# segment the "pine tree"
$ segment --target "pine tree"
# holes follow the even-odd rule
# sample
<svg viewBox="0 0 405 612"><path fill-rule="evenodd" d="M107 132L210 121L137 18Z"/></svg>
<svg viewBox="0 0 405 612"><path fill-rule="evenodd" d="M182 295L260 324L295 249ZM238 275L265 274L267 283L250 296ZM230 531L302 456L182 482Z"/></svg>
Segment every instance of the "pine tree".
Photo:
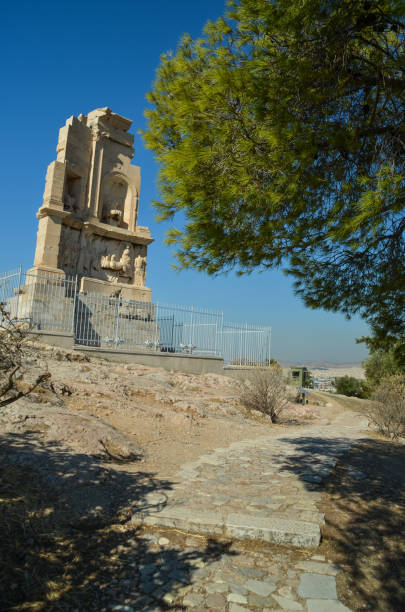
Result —
<svg viewBox="0 0 405 612"><path fill-rule="evenodd" d="M168 231L167 243L175 244L179 268L192 267L214 275L232 268L243 274L258 268L282 267L295 278L295 290L309 307L360 314L372 324L377 336L405 337L404 200L405 110L404 1L398 0L240 0L231 2L224 17L213 23L208 23L200 40L184 36L175 54L164 54L149 98L148 127L143 136L159 162L161 200L155 203L162 221L182 212L185 217L184 227Z"/></svg>

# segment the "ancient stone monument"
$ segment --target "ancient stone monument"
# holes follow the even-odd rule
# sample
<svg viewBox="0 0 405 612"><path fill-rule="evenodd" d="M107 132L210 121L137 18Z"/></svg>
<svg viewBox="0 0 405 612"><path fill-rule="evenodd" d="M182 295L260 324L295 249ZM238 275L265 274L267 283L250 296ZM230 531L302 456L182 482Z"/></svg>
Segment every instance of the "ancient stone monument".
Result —
<svg viewBox="0 0 405 612"><path fill-rule="evenodd" d="M80 278L80 293L99 294L146 302L151 301L151 290L145 286L147 255L147 246L153 241L148 228L137 225L140 184L140 168L131 164L134 136L128 133L132 121L112 112L109 108L99 108L86 115L72 116L60 130L57 151L57 159L48 166L43 203L38 212L39 225L33 273L65 276L76 275Z"/></svg>

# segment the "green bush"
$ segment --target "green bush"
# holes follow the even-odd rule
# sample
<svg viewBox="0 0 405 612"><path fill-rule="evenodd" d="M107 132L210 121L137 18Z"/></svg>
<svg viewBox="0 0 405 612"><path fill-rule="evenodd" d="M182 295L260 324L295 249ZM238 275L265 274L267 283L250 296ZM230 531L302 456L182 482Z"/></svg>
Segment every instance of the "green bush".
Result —
<svg viewBox="0 0 405 612"><path fill-rule="evenodd" d="M388 377L383 380L374 392L372 396L372 402L370 402L369 417L377 428L379 432L392 438L396 438L405 435L405 374L397 374Z"/></svg>
<svg viewBox="0 0 405 612"><path fill-rule="evenodd" d="M370 395L370 390L369 386L366 381L352 377L346 375L335 379L336 392L343 395L361 398L368 398Z"/></svg>

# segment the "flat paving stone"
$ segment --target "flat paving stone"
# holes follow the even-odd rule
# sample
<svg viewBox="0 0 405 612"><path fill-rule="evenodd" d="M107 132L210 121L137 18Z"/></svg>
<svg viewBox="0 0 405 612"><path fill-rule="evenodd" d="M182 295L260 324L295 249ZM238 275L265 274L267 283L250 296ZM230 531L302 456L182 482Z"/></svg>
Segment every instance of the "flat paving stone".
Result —
<svg viewBox="0 0 405 612"><path fill-rule="evenodd" d="M229 612L246 612L247 608L240 605L239 604L231 603L229 606Z"/></svg>
<svg viewBox="0 0 405 612"><path fill-rule="evenodd" d="M281 609L291 611L301 611L304 609L302 605L298 602L294 600L291 600L281 596L273 594L272 596L280 607Z"/></svg>
<svg viewBox="0 0 405 612"><path fill-rule="evenodd" d="M260 596L265 597L269 595L275 590L276 586L273 584L269 584L268 582L264 582L255 580L248 580L244 585L248 590Z"/></svg>
<svg viewBox="0 0 405 612"><path fill-rule="evenodd" d="M225 593L227 592L229 587L226 583L216 583L212 584L208 584L204 587L208 593Z"/></svg>
<svg viewBox="0 0 405 612"><path fill-rule="evenodd" d="M205 605L210 608L224 610L226 605L226 601L225 597L219 594L211 594L206 597L205 601Z"/></svg>
<svg viewBox="0 0 405 612"><path fill-rule="evenodd" d="M296 566L296 568L312 573L324 574L334 576L338 574L342 570L337 566L332 564L313 561L305 561L299 562Z"/></svg>
<svg viewBox="0 0 405 612"><path fill-rule="evenodd" d="M331 576L316 574L305 573L300 576L300 582L297 593L303 598L318 599L337 599L336 584L335 578Z"/></svg>
<svg viewBox="0 0 405 612"><path fill-rule="evenodd" d="M200 594L194 593L193 593L186 595L183 599L183 604L190 607L196 607L200 605L203 601L204 597Z"/></svg>
<svg viewBox="0 0 405 612"><path fill-rule="evenodd" d="M261 597L253 593L249 593L248 598L248 605L254 607L259 608L260 610L268 606L269 602L269 598L267 597Z"/></svg>
<svg viewBox="0 0 405 612"><path fill-rule="evenodd" d="M248 602L247 597L243 595L236 593L229 593L227 597L227 601L232 603L243 604L247 604Z"/></svg>
<svg viewBox="0 0 405 612"><path fill-rule="evenodd" d="M228 583L230 588L234 593L238 593L242 595L246 595L248 593L248 589L246 588L241 584L231 582L229 583Z"/></svg>

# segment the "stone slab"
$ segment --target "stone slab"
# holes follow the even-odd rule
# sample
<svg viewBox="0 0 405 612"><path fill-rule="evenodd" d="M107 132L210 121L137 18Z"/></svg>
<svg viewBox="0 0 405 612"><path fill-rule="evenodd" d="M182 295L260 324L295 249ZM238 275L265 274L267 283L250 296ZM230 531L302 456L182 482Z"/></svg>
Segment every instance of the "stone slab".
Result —
<svg viewBox="0 0 405 612"><path fill-rule="evenodd" d="M332 564L313 561L302 561L296 565L296 568L312 573L322 574L334 576L338 574L342 570L337 566Z"/></svg>
<svg viewBox="0 0 405 612"><path fill-rule="evenodd" d="M174 528L193 533L201 533L215 535L223 535L224 529L224 524L222 516L218 513L206 512L202 512L198 514L190 515L190 508L166 507L160 512L139 512L134 514L132 518L132 523L154 526Z"/></svg>
<svg viewBox="0 0 405 612"><path fill-rule="evenodd" d="M300 576L300 583L297 592L302 598L317 599L331 599L329 600L337 599L336 584L335 578L331 576L316 574L305 573Z"/></svg>
<svg viewBox="0 0 405 612"><path fill-rule="evenodd" d="M267 582L255 580L248 580L244 585L248 590L254 593L259 596L266 597L272 593L275 590L276 586Z"/></svg>
<svg viewBox="0 0 405 612"><path fill-rule="evenodd" d="M161 512L140 512L133 514L132 523L154 526L174 528L193 533L223 536L241 539L256 540L300 547L319 546L321 534L319 525L312 523L272 518L255 517L250 515L230 514L224 517L219 513L203 511L190 515L190 508L165 507Z"/></svg>
<svg viewBox="0 0 405 612"><path fill-rule="evenodd" d="M243 604L247 604L248 602L247 597L243 595L236 593L229 593L227 597L227 601L232 603Z"/></svg>
<svg viewBox="0 0 405 612"><path fill-rule="evenodd" d="M272 596L280 607L281 609L291 611L301 611L303 610L303 606L298 602L293 600L288 599L284 597L276 595L273 594Z"/></svg>
<svg viewBox="0 0 405 612"><path fill-rule="evenodd" d="M203 596L200 594L195 593L191 593L186 596L183 600L183 605L187 606L188 607L196 607L200 605L203 601Z"/></svg>
<svg viewBox="0 0 405 612"><path fill-rule="evenodd" d="M319 524L275 518L266 518L249 515L235 514L229 514L225 520L225 535L231 536L241 539L257 540L301 547L319 546L321 535Z"/></svg>

